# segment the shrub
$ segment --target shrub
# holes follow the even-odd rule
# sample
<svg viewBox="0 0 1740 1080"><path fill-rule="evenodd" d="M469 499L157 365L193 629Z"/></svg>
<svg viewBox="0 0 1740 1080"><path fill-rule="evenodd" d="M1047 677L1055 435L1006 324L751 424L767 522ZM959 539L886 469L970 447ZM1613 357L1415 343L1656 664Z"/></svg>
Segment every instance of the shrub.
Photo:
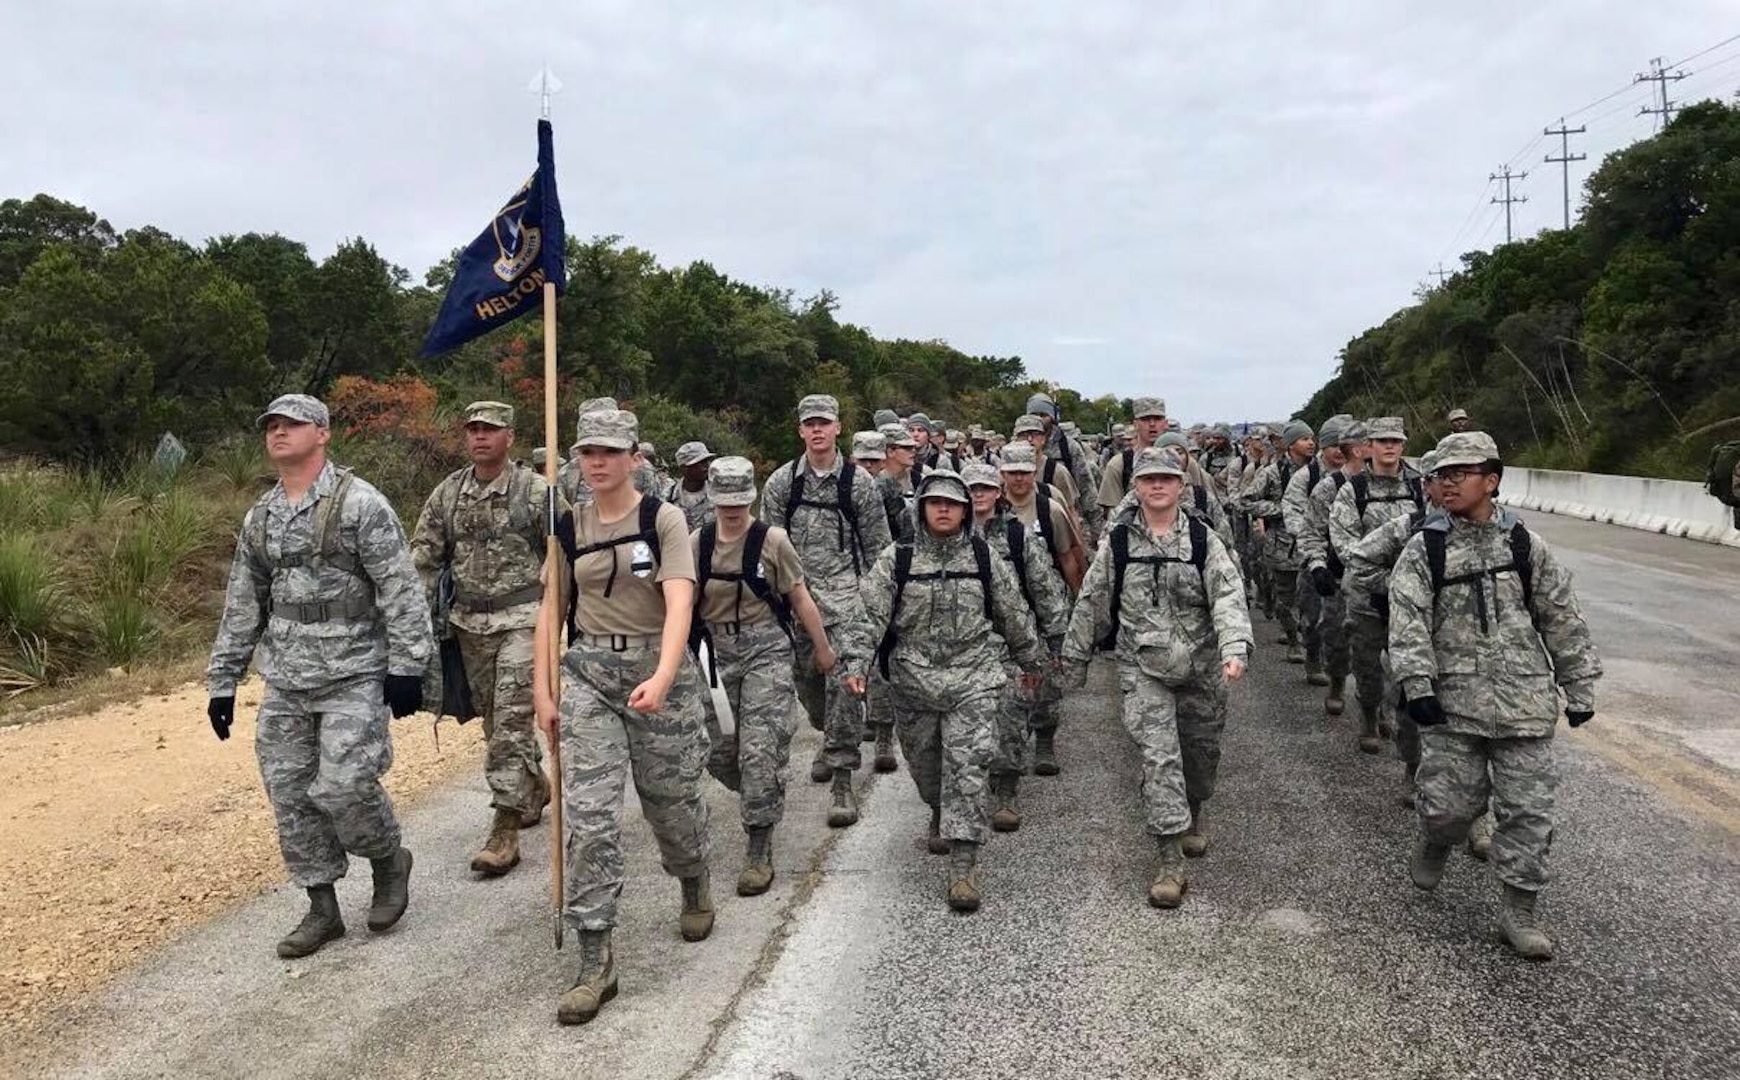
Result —
<svg viewBox="0 0 1740 1080"><path fill-rule="evenodd" d="M157 643L160 635L157 616L151 605L136 592L124 590L105 592L92 607L91 615L94 652L109 666L129 667L147 655Z"/></svg>
<svg viewBox="0 0 1740 1080"><path fill-rule="evenodd" d="M28 535L0 535L0 633L22 643L37 639L46 641L60 630L65 612L67 598L63 582L51 567L51 561Z"/></svg>

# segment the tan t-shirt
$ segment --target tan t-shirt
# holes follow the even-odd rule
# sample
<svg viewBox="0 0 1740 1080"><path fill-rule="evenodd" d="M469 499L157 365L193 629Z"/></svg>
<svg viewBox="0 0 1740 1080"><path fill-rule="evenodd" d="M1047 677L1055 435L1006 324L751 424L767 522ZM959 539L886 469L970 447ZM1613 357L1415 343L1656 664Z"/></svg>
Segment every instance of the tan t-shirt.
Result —
<svg viewBox="0 0 1740 1080"><path fill-rule="evenodd" d="M1050 485L1047 494L1050 502L1051 524L1057 547L1056 554L1060 558L1076 546L1074 535L1065 507L1062 494L1055 485ZM1036 495L1029 498L1024 505L1011 502L1011 508L1017 517L1037 536L1038 532L1036 527L1038 506L1038 500Z"/></svg>
<svg viewBox="0 0 1740 1080"><path fill-rule="evenodd" d="M662 558L654 560L650 545L639 539L575 557L574 552L597 543L637 535L641 510L638 504L620 520L607 525L601 522L596 504L589 503L574 512L571 532L561 538L572 562L574 582L577 589L576 622L581 633L592 635L657 635L663 632L666 607L660 582L675 579L695 580L695 568L683 511L668 503L661 504L654 523Z"/></svg>
<svg viewBox="0 0 1740 1080"><path fill-rule="evenodd" d="M774 620L773 611L742 582L713 578L703 585L702 620L710 623L739 622L745 626L762 624ZM769 584L776 595L784 596L804 580L803 570L796 551L785 530L777 527L769 527L761 552L761 575ZM712 574L741 572L744 546L747 538L746 534L729 541L717 537L711 559ZM689 537L695 565L699 566L699 529Z"/></svg>

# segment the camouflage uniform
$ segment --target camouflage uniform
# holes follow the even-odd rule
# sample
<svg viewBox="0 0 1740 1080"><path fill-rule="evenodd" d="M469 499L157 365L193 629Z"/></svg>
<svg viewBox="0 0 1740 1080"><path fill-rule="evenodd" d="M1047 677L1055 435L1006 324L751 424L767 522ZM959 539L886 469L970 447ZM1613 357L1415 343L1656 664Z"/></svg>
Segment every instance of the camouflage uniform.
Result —
<svg viewBox="0 0 1740 1080"><path fill-rule="evenodd" d="M1090 467L1091 457L1079 441L1069 436L1060 423L1054 422L1048 426L1044 451L1045 457L1059 460L1067 467L1073 480L1076 496L1075 507L1082 523L1090 538L1098 534L1103 522L1103 512L1098 502L1099 483L1095 481ZM1046 398L1046 402L1050 404L1050 416L1057 417L1056 405ZM1029 411L1034 413L1033 402L1029 401Z"/></svg>
<svg viewBox="0 0 1740 1080"><path fill-rule="evenodd" d="M1329 479L1334 471L1320 453L1312 462L1294 471L1288 480L1282 503L1283 522L1288 533L1297 541L1299 554L1297 598L1300 633L1305 649L1305 665L1308 673L1320 673L1323 667L1325 600L1310 583L1306 573L1310 568L1317 532L1311 504L1314 472L1319 484Z"/></svg>
<svg viewBox="0 0 1740 1080"><path fill-rule="evenodd" d="M434 652L429 612L398 518L383 495L365 481L349 475L335 525L343 555L337 560L320 557L315 529L322 502L332 498L346 473L328 462L299 503L292 504L280 482L259 499L244 518L206 678L212 697L232 697L252 658L265 682L255 748L277 824L282 854L293 883L305 888L329 884L345 874L349 855L382 860L400 850L400 828L380 779L391 766L392 751L383 686L386 674L422 676ZM336 563L354 559L354 571Z"/></svg>
<svg viewBox="0 0 1740 1080"><path fill-rule="evenodd" d="M812 596L822 615L828 637L841 663L828 677L814 670L814 647L805 634L798 634L795 656L797 692L813 727L824 732L824 759L834 769L856 770L860 763L861 720L859 703L841 682L848 675L865 673L871 649L864 624L864 610L859 591L859 578L891 542L885 506L872 477L855 468L851 493L857 524L856 531L838 509L838 476L848 461L838 453L827 472L817 475L804 456L775 470L765 484L762 499L762 519L787 531L798 552ZM794 468L804 474L803 499L823 506L798 505L788 518L787 504L792 488ZM823 408L815 403L799 410Z"/></svg>
<svg viewBox="0 0 1740 1080"><path fill-rule="evenodd" d="M1264 521L1265 533L1252 541L1260 545L1260 562L1271 583L1271 601L1289 649L1296 648L1300 639L1298 608L1299 575L1303 562L1298 540L1286 527L1283 502L1287 487L1294 473L1305 468L1305 463L1295 463L1286 454L1264 466L1256 475L1245 501L1252 517Z"/></svg>
<svg viewBox="0 0 1740 1080"><path fill-rule="evenodd" d="M443 568L451 568L456 594L448 621L456 632L473 701L483 718L486 741L485 771L494 807L527 815L538 810L545 795L541 749L535 730L532 688L533 638L542 590L547 485L524 466L510 462L493 480L480 483L471 465L448 476L428 497L413 531L411 553L426 590L433 597ZM516 490L522 500L517 512L510 504ZM558 494L559 513L569 509Z"/></svg>
<svg viewBox="0 0 1740 1080"><path fill-rule="evenodd" d="M1345 559L1346 569L1343 594L1357 589L1375 609L1374 598L1382 597L1381 611L1386 613L1390 574L1406 544L1429 516L1445 517L1443 510L1430 509L1425 512L1398 516L1369 532L1350 549L1340 553ZM1415 773L1419 763L1420 744L1418 728L1404 710L1398 710L1396 746L1397 756L1405 765L1410 779ZM1384 636L1383 643L1387 653L1389 624L1385 614L1380 618Z"/></svg>
<svg viewBox="0 0 1740 1080"><path fill-rule="evenodd" d="M1406 545L1391 576L1389 651L1394 675L1410 701L1436 695L1447 722L1423 731L1418 806L1426 841L1447 847L1462 840L1490 797L1497 821L1490 854L1498 876L1505 884L1532 895L1547 882L1547 859L1553 835L1556 779L1551 742L1560 709L1560 689L1570 712L1593 713L1595 683L1603 670L1572 591L1571 577L1538 534L1529 533L1533 604L1525 607L1521 578L1512 567L1511 531L1518 521L1510 510L1496 506L1485 524L1443 514L1432 514ZM1434 593L1424 532L1445 536L1444 587ZM1441 448L1455 440L1492 442L1484 433L1448 436ZM1466 457L1445 455L1440 466L1468 463Z"/></svg>

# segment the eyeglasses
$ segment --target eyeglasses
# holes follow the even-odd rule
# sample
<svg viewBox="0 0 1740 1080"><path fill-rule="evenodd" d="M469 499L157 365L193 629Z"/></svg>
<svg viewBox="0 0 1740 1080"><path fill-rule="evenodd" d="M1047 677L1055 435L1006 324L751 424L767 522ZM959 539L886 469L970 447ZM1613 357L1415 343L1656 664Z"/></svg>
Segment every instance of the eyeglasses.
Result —
<svg viewBox="0 0 1740 1080"><path fill-rule="evenodd" d="M1470 467L1466 468L1451 468L1441 469L1433 474L1433 478L1439 482L1453 485L1461 483L1471 477L1486 475L1485 470L1479 467Z"/></svg>

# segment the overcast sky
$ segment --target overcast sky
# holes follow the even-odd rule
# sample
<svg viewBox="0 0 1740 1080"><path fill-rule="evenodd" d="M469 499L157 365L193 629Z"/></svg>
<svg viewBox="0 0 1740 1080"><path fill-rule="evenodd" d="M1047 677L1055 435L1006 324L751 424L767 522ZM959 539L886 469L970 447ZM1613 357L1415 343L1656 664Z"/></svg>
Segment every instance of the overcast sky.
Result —
<svg viewBox="0 0 1740 1080"><path fill-rule="evenodd" d="M1528 171L1519 235L1560 220L1559 166L1542 164L1541 126L1622 87L1656 55L1677 61L1740 32L1735 0L1659 0L1653 3L1417 3L905 2L479 3L58 0L0 7L0 198L45 191L93 208L121 229L150 223L187 237L274 230L306 242L317 259L356 234L416 274L469 239L535 162L533 74L547 61L566 87L554 100L558 178L571 235L620 234L672 264L702 258L749 282L839 294L843 316L885 336L940 337L969 352L1023 355L1030 371L1092 393L1162 393L1184 420L1284 416L1331 374L1342 344L1404 303L1436 262L1503 239L1501 208L1487 204L1486 176L1508 160ZM1641 86L1570 118L1589 164L1649 132ZM1740 84L1740 41L1686 62L1675 97L1730 96Z"/></svg>

